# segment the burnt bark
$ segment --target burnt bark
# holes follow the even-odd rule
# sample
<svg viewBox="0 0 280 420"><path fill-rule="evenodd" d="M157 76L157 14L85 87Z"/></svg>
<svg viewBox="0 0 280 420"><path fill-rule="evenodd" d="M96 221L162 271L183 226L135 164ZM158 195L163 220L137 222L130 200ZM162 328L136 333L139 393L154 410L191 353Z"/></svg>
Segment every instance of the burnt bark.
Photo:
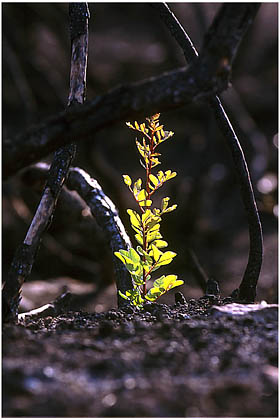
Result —
<svg viewBox="0 0 280 420"><path fill-rule="evenodd" d="M47 181L39 204L22 245L18 247L12 262L8 277L4 284L3 293L3 312L4 320L17 317L21 288L23 283L30 273L32 269L35 258L38 251L43 234L51 223L52 218L61 189L68 175L70 165L75 156L76 150L76 145L72 142L59 148L57 143L55 154L49 172ZM85 101L86 72L88 48L88 21L89 15L88 8L86 3L74 3L69 5L70 27L70 31L72 50L70 80L70 90L67 107L71 107L74 103L81 104Z"/></svg>
<svg viewBox="0 0 280 420"><path fill-rule="evenodd" d="M80 107L74 107L48 119L44 122L11 139L3 139L3 154L5 158L3 165L3 175L4 179L15 174L19 170L41 159L61 146L71 142L74 136L80 141L103 127L124 119L145 117L159 111L163 112L172 109L183 106L193 101L210 98L226 89L229 82L231 65L236 54L238 46L257 10L258 5L252 4L227 5L222 8L206 36L205 44L199 57L186 33L175 17L170 15L164 4L156 3L151 5L157 9L181 47L188 61L194 61L188 69L184 68L165 73L159 76L118 87L103 95L96 98Z"/></svg>
<svg viewBox="0 0 280 420"><path fill-rule="evenodd" d="M219 91L223 85L227 86L229 79L232 64L238 50L239 45L253 20L260 6L260 3L226 4L221 7L205 37L201 55L198 54L188 35L165 3L151 5L155 8L182 49L187 60L191 62L191 68L197 65L197 80L200 85L200 80L205 81L204 74L209 68L212 75L213 69L217 69L217 80L212 80L207 88L211 90L211 82L217 85ZM213 111L219 127L231 152L244 206L247 214L250 244L248 261L244 275L238 291L238 299L250 302L254 301L256 296L256 288L262 264L263 250L262 228L248 169L244 154L236 134L218 96L213 95L206 99Z"/></svg>

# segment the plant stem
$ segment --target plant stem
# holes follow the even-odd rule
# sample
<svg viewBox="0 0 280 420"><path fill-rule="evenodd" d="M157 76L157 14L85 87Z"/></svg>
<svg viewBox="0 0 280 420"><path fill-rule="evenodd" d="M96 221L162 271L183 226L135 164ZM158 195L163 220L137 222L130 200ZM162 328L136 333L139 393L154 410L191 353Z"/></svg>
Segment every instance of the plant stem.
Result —
<svg viewBox="0 0 280 420"><path fill-rule="evenodd" d="M149 145L150 147L148 159L148 166L146 163L146 189L147 195L146 200L150 200L152 193L150 190L149 183L150 176L152 167L152 155L154 152L154 135L155 131L153 130L152 129L151 136L149 136ZM147 237L145 227L143 223L142 222L143 242L143 249L146 253L148 246L147 241ZM146 273L145 269L143 272L143 292L142 297L144 298L146 294L146 288L147 278L149 274L150 271ZM145 255L144 257L144 261L146 261ZM141 206L140 207L142 210Z"/></svg>

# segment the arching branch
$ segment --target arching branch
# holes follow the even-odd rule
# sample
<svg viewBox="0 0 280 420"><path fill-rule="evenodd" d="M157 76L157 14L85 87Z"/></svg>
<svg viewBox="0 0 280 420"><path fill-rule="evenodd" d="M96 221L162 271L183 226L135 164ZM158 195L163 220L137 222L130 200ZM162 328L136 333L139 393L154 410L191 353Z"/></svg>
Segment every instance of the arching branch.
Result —
<svg viewBox="0 0 280 420"><path fill-rule="evenodd" d="M212 68L218 70L216 83L228 84L232 64L238 50L239 45L261 5L256 3L225 4L221 7L205 37L201 55L197 53L188 35L165 3L155 3L151 5L158 11L160 16L182 49L187 60L197 67L196 79L198 84L204 80L205 71L213 74ZM241 191L241 195L247 215L249 229L250 245L248 263L238 291L238 298L245 301L254 301L256 296L256 288L262 264L263 248L262 229L246 161L240 143L218 96L208 97L208 102L214 112L215 118L231 152L237 176Z"/></svg>

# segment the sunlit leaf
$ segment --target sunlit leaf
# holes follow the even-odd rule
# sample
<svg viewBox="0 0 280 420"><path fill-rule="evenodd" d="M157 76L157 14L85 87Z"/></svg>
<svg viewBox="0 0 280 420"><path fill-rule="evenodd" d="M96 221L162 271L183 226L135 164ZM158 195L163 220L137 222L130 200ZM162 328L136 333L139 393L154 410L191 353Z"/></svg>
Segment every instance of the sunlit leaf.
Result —
<svg viewBox="0 0 280 420"><path fill-rule="evenodd" d="M170 199L170 197L166 197L162 199L161 208L162 211L164 212L168 206L168 203Z"/></svg>
<svg viewBox="0 0 280 420"><path fill-rule="evenodd" d="M157 262L160 258L162 254L162 252L153 244L152 243L151 248L152 248L150 252L149 251L149 255L152 255L155 261Z"/></svg>
<svg viewBox="0 0 280 420"><path fill-rule="evenodd" d="M131 177L130 179L129 175L123 175L123 178L126 185L131 186L132 182Z"/></svg>
<svg viewBox="0 0 280 420"><path fill-rule="evenodd" d="M152 215L153 217L153 214L150 209L147 209L142 215L142 223L144 223L151 218Z"/></svg>
<svg viewBox="0 0 280 420"><path fill-rule="evenodd" d="M127 209L127 213L129 214L130 218L131 224L136 227L139 228L141 227L141 221L140 217L136 211L129 209Z"/></svg>
<svg viewBox="0 0 280 420"><path fill-rule="evenodd" d="M143 245L143 238L141 234L137 233L135 236L135 237L137 241L140 245Z"/></svg>
<svg viewBox="0 0 280 420"><path fill-rule="evenodd" d="M157 186L159 183L159 181L157 177L152 174L151 173L149 177L151 181L154 185L155 186Z"/></svg>
<svg viewBox="0 0 280 420"><path fill-rule="evenodd" d="M159 248L163 248L169 245L168 244L166 241L162 240L156 240L152 243L157 247Z"/></svg>
<svg viewBox="0 0 280 420"><path fill-rule="evenodd" d="M168 213L175 210L177 208L177 204L176 204L174 205L173 205L168 208L164 211L164 213Z"/></svg>

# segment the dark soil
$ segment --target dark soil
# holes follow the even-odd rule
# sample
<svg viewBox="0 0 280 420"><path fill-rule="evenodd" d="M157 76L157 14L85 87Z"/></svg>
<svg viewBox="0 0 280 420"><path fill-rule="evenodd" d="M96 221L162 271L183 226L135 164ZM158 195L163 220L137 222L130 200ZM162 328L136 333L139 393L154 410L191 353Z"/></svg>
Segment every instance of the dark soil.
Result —
<svg viewBox="0 0 280 420"><path fill-rule="evenodd" d="M262 317L251 313L241 316L221 314L211 306L229 303L230 298L222 300L210 296L171 306L160 304L147 304L143 310L134 310L130 307L120 310L113 309L103 313L68 312L56 317L28 318L21 324L3 326L3 416L8 417L277 417L277 311L267 311Z"/></svg>

